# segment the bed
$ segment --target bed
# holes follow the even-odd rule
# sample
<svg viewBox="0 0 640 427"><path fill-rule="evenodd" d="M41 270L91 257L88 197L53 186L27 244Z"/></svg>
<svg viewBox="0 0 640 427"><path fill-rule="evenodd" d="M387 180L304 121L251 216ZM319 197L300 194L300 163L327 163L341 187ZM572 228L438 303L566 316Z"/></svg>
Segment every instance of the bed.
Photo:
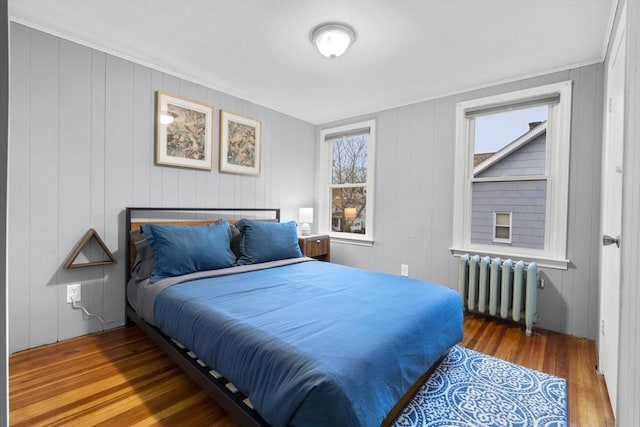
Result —
<svg viewBox="0 0 640 427"><path fill-rule="evenodd" d="M462 305L458 293L443 286L404 277L373 272L315 260L302 256L298 245L295 222L281 223L279 209L175 209L127 208L125 218L132 240L127 242L127 319L137 324L181 366L194 380L242 425L303 426L374 426L390 423L432 369L451 347L462 339Z"/></svg>

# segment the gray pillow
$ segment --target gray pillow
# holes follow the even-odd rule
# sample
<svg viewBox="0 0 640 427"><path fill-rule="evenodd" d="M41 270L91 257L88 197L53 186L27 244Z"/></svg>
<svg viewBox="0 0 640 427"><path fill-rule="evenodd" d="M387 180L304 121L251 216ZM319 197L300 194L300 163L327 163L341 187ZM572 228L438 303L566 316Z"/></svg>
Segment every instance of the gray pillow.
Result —
<svg viewBox="0 0 640 427"><path fill-rule="evenodd" d="M154 258L153 252L149 243L142 232L139 230L132 230L130 233L132 241L136 249L136 258L131 269L131 275L137 283L143 280L149 279L153 268Z"/></svg>
<svg viewBox="0 0 640 427"><path fill-rule="evenodd" d="M231 243L230 242L231 249L237 259L241 257L240 246L241 241L242 239L242 235L235 225L234 224L230 224L230 226L232 234Z"/></svg>

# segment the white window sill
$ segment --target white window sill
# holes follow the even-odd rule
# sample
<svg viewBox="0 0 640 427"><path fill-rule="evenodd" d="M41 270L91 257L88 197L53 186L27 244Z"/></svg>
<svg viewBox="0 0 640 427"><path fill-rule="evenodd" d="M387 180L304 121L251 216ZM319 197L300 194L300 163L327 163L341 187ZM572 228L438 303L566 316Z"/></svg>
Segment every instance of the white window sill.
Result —
<svg viewBox="0 0 640 427"><path fill-rule="evenodd" d="M540 267L562 270L567 270L570 263L570 260L552 257L541 254L522 252L509 248L509 251L502 251L501 248L465 248L467 249L453 247L449 249L453 255L457 257L463 256L465 254L495 257L506 259L520 260L521 259L527 263L534 262Z"/></svg>
<svg viewBox="0 0 640 427"><path fill-rule="evenodd" d="M335 243L351 245L371 247L373 246L374 240L368 237L363 237L360 235L346 236L342 233L338 235L335 233L329 233L331 241L331 243Z"/></svg>
<svg viewBox="0 0 640 427"><path fill-rule="evenodd" d="M509 239L492 239L493 243L507 244L511 244L513 242Z"/></svg>

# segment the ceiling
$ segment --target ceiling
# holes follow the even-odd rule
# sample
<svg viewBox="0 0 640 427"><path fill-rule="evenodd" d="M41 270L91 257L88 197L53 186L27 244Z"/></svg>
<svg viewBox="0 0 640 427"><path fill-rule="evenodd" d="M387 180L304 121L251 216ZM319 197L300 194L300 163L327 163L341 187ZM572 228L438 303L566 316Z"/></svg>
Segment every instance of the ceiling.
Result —
<svg viewBox="0 0 640 427"><path fill-rule="evenodd" d="M604 60L617 0L359 0L343 1L321 0L32 0L9 0L9 13L12 20L227 93L315 124L319 124L473 89ZM356 30L357 40L344 56L332 60L321 56L310 42L310 32L317 24L329 21L344 21Z"/></svg>

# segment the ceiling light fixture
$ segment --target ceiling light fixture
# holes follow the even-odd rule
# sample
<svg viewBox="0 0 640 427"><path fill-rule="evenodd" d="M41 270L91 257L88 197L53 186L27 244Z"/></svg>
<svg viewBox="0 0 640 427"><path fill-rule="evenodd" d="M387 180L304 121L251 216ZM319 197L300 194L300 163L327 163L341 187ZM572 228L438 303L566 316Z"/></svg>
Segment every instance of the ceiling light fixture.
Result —
<svg viewBox="0 0 640 427"><path fill-rule="evenodd" d="M349 46L355 41L356 37L355 31L348 25L340 23L325 23L314 28L311 35L311 40L321 54L326 57L335 58L345 53Z"/></svg>

